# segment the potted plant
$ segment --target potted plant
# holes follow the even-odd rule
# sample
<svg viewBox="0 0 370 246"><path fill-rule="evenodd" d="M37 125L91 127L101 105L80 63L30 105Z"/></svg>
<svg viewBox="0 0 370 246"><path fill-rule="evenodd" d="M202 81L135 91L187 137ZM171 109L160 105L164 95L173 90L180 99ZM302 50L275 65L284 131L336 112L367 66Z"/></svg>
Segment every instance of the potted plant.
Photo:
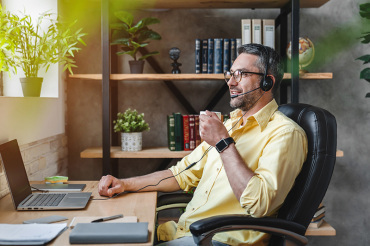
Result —
<svg viewBox="0 0 370 246"><path fill-rule="evenodd" d="M123 113L119 112L117 115L117 119L113 121L114 125L114 132L121 132L121 143L122 151L138 151L142 150L142 132L150 129L148 123L145 122L144 117L144 113L139 114L136 110L132 110L129 108Z"/></svg>
<svg viewBox="0 0 370 246"><path fill-rule="evenodd" d="M14 46L8 45L8 49L1 49L0 57L4 58L3 62L0 66L0 71L11 71L17 74L17 68L21 67L25 74L26 78L20 78L22 84L22 88L24 96L40 96L43 78L37 77L41 68L45 68L46 73L51 64L60 63L64 65L63 71L67 70L73 75L72 68L77 67L73 59L74 53L81 49L77 47L79 43L86 45L82 39L86 34L81 32L83 29L75 30L73 27L76 21L66 24L52 18L53 14L48 12L41 14L35 23L33 23L31 16L25 14L21 17L4 11L0 8L1 14L1 22L0 37L6 36L9 44L10 42ZM46 20L50 23L45 31L41 28Z"/></svg>
<svg viewBox="0 0 370 246"><path fill-rule="evenodd" d="M360 16L368 20L365 21L369 21L370 19L370 3L365 3L360 5ZM370 68L368 67L362 70L360 74L360 79L364 79L369 82L370 82ZM361 42L361 43L368 44L370 43L370 30L366 30L366 31L361 38L363 39ZM364 63L362 64L365 64L370 63L370 54L366 54L356 59L358 60L362 60ZM370 93L367 93L365 97L366 97L370 98ZM364 25L368 27L370 25Z"/></svg>
<svg viewBox="0 0 370 246"><path fill-rule="evenodd" d="M122 22L112 24L111 27L113 31L112 36L113 42L110 44L115 45L121 45L122 51L117 52L118 55L127 54L131 56L134 60L129 61L131 73L143 73L144 60L150 56L155 55L160 53L156 51L152 52L138 58L137 55L139 48L147 46L149 44L149 40L160 40L161 36L156 32L148 28L149 25L155 24L160 22L159 19L151 17L144 18L138 21L136 24L133 22L134 18L132 14L128 12L124 11L118 11L113 14Z"/></svg>

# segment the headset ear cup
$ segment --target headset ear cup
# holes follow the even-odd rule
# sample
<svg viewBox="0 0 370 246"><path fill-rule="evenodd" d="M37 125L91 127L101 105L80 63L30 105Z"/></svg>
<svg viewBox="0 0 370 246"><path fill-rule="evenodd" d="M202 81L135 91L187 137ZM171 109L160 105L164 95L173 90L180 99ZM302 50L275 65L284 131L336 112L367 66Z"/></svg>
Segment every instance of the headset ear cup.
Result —
<svg viewBox="0 0 370 246"><path fill-rule="evenodd" d="M265 76L263 80L262 79L261 84L260 86L263 91L268 91L272 89L273 85L273 81L269 76Z"/></svg>

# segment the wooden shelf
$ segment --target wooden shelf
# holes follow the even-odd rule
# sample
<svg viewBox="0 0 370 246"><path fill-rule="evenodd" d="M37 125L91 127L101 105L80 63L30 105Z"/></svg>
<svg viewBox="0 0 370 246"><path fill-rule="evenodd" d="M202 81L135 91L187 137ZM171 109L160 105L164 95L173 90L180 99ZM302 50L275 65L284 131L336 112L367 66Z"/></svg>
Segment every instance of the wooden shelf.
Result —
<svg viewBox="0 0 370 246"><path fill-rule="evenodd" d="M144 81L148 80L152 81L173 80L224 80L224 74L111 74L110 77L111 80L134 81ZM306 73L300 75L300 79L306 80L327 79L333 79L333 73ZM74 75L69 75L69 78L75 79L92 80L102 80L102 74L76 74ZM291 79L291 73L285 73L283 79Z"/></svg>
<svg viewBox="0 0 370 246"><path fill-rule="evenodd" d="M207 0L135 0L134 3L127 4L129 3L124 4L126 9L130 8L151 9L184 9L215 8L276 8L280 8L284 6L289 3L289 0L263 0L265 1L257 0L215 0L211 1ZM300 8L318 8L330 0L300 0Z"/></svg>
<svg viewBox="0 0 370 246"><path fill-rule="evenodd" d="M137 152L127 152L121 151L121 147L119 146L112 146L111 149L111 158L182 158L192 152L190 151L170 151L167 147L147 148ZM89 148L81 152L80 155L81 158L102 158L102 148L100 147L96 147L92 148Z"/></svg>
<svg viewBox="0 0 370 246"><path fill-rule="evenodd" d="M336 235L336 231L330 224L325 221L324 221L322 225L318 228L312 228L308 227L308 228L305 235L308 236L334 236Z"/></svg>
<svg viewBox="0 0 370 246"><path fill-rule="evenodd" d="M111 149L111 155L110 153L111 158L182 158L192 152L190 151L171 151L166 147L146 148L141 151L135 152L127 152L121 151L121 146L112 146ZM93 147L85 150L80 153L80 158L102 158L102 147ZM343 157L343 151L339 150L337 152L337 157Z"/></svg>

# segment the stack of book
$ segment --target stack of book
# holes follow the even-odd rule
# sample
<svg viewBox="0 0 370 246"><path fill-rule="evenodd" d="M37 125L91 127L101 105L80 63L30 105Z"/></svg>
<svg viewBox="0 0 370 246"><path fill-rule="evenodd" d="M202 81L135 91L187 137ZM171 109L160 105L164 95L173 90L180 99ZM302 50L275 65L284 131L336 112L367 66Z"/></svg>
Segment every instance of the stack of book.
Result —
<svg viewBox="0 0 370 246"><path fill-rule="evenodd" d="M201 143L201 139L199 129L199 115L184 115L180 113L174 113L167 116L167 124L168 142L168 146L169 150L174 151L190 151L195 149ZM218 111L217 114L222 121L230 117L227 115L222 115Z"/></svg>
<svg viewBox="0 0 370 246"><path fill-rule="evenodd" d="M241 21L242 43L243 44L255 43L260 44L271 47L271 48L275 49L275 20L273 19L242 19Z"/></svg>
<svg viewBox="0 0 370 246"><path fill-rule="evenodd" d="M324 221L325 214L326 208L321 203L320 205L313 217L310 224L309 225L310 228L319 228L322 224Z"/></svg>
<svg viewBox="0 0 370 246"><path fill-rule="evenodd" d="M195 72L198 74L203 73L216 74L223 73L230 70L230 68L237 56L237 49L241 44L241 38L209 38L207 39L195 39Z"/></svg>

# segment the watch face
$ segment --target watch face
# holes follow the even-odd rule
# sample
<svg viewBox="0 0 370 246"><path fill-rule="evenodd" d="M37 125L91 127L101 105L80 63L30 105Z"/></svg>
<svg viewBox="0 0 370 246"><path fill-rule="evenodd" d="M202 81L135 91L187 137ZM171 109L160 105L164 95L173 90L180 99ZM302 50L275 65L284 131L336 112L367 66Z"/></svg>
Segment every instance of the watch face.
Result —
<svg viewBox="0 0 370 246"><path fill-rule="evenodd" d="M215 146L218 151L218 152L222 152L227 146L226 141L225 143L224 139L223 139L217 143L216 146Z"/></svg>

